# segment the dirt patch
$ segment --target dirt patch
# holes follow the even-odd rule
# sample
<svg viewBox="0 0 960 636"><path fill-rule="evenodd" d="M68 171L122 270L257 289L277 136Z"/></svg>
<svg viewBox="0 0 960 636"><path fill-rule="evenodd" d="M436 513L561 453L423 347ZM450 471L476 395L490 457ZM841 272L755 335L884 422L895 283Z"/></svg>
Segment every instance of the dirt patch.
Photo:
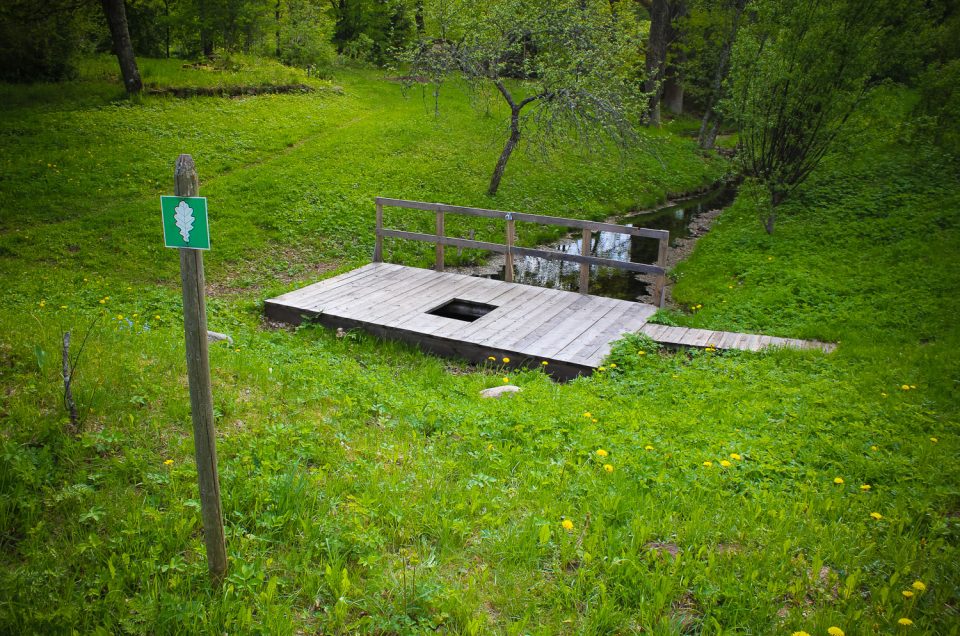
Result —
<svg viewBox="0 0 960 636"><path fill-rule="evenodd" d="M277 249L273 252L277 258L277 262L292 266L301 265L305 268L296 274L291 274L284 271L271 272L269 279L271 285L277 282L288 284L299 281L306 281L333 271L341 267L342 263L338 261L305 263L309 256L287 247L286 249ZM259 282L247 285L237 285L236 281L245 278L263 279L263 272L258 270L258 263L251 263L247 268L231 270L222 280L207 283L206 288L207 294L212 297L224 297L235 296L261 290L265 285Z"/></svg>
<svg viewBox="0 0 960 636"><path fill-rule="evenodd" d="M680 550L677 544L670 542L648 542L644 547L646 550L654 552L659 556L669 555L670 557L675 558L679 555Z"/></svg>
<svg viewBox="0 0 960 636"><path fill-rule="evenodd" d="M671 617L681 634L697 633L703 615L697 604L695 599L689 591L684 593L681 597L672 603L671 612Z"/></svg>

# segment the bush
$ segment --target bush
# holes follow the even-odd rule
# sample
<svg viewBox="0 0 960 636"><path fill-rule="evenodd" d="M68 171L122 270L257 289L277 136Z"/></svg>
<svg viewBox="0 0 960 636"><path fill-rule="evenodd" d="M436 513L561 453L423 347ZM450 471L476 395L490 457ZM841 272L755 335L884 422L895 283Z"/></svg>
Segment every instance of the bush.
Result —
<svg viewBox="0 0 960 636"><path fill-rule="evenodd" d="M281 25L281 33L280 58L285 64L301 67L330 65L333 55L333 48L330 43L332 36L332 23L314 4L305 0L288 0L287 9Z"/></svg>
<svg viewBox="0 0 960 636"><path fill-rule="evenodd" d="M80 49L83 37L85 19L90 17L80 12L39 10L24 1L18 1L0 6L0 80L20 83L69 79L76 76L76 56Z"/></svg>
<svg viewBox="0 0 960 636"><path fill-rule="evenodd" d="M933 65L926 70L921 77L919 86L921 95L919 106L921 113L935 119L931 130L934 141L945 150L955 155L960 155L960 87L960 59L955 59L942 64Z"/></svg>

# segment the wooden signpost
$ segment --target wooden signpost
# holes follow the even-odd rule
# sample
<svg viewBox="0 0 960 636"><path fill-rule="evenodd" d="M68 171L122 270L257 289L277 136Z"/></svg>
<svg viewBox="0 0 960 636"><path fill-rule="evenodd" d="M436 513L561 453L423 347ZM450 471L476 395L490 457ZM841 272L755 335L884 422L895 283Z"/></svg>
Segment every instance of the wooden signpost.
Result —
<svg viewBox="0 0 960 636"><path fill-rule="evenodd" d="M205 301L205 286L202 251L209 248L206 200L198 197L198 176L191 155L181 154L175 163L175 197L162 197L161 208L164 223L165 245L179 249L182 285L186 355L202 518L209 571L214 582L219 584L226 575L227 562L216 454L216 441L209 362Z"/></svg>

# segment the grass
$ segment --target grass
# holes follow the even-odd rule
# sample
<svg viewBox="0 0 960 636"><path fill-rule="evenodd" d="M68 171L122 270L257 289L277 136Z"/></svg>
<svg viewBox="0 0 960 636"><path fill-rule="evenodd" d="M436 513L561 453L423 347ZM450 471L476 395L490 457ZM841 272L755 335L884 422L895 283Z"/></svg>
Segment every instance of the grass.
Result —
<svg viewBox="0 0 960 636"><path fill-rule="evenodd" d="M908 95L878 94L857 150L834 156L786 210L775 236L764 234L749 187L677 272L676 299L703 309L668 316L682 324L841 341L835 355L782 351L759 354L661 351L644 338L622 340L603 373L560 386L536 371L470 368L352 332L342 339L319 327L274 330L261 322L261 299L367 260L372 246L372 197L379 194L598 219L715 180L726 166L696 153L689 140L650 132L662 162L642 153L626 162L559 151L546 163L516 156L496 200L482 195L502 122L473 110L466 95L451 91L437 120L428 103L367 71L339 73L343 94L97 103L97 90L56 105L5 105L0 130L8 147L0 193L0 219L0 387L0 630L24 633L532 633L811 633L958 633L957 339L957 166L907 136ZM175 254L160 247L156 196L168 193L173 160L180 151L193 152L210 205L214 248L207 256L210 328L232 334L236 344L211 346L220 474L230 565L225 587L212 591L206 579L184 368ZM81 336L95 320L75 380L85 425L77 437L65 433L57 344L64 328ZM480 400L477 393L507 377L524 390L510 399ZM427 254L396 243L392 260L426 262Z"/></svg>

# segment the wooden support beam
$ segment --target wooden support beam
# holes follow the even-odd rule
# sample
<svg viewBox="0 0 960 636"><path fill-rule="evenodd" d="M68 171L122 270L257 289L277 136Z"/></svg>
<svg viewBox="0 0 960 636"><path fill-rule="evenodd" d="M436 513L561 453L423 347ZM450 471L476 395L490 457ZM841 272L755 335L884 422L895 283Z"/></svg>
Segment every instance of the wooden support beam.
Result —
<svg viewBox="0 0 960 636"><path fill-rule="evenodd" d="M505 265L505 271L504 278L505 282L513 282L514 278L514 270L513 249L515 241L515 222L511 215L507 213L506 220L506 242Z"/></svg>
<svg viewBox="0 0 960 636"><path fill-rule="evenodd" d="M667 255L669 247L669 234L665 237L660 238L659 242L657 264L662 270L658 277L656 293L654 297L658 299L658 307L663 308L665 304L666 287L667 283L666 272Z"/></svg>
<svg viewBox="0 0 960 636"><path fill-rule="evenodd" d="M436 255L435 270L440 272L444 271L444 264L445 258L443 241L438 240L436 244L435 251ZM445 235L445 212L439 209L436 213L436 234L438 238L443 238Z"/></svg>
<svg viewBox="0 0 960 636"><path fill-rule="evenodd" d="M377 201L376 206L375 246L372 262L382 262L383 258L383 205Z"/></svg>
<svg viewBox="0 0 960 636"><path fill-rule="evenodd" d="M584 294L589 294L589 287L590 265L585 262L581 262L579 276L579 293ZM582 240L580 253L584 256L590 256L591 250L592 230L585 228L582 231Z"/></svg>

